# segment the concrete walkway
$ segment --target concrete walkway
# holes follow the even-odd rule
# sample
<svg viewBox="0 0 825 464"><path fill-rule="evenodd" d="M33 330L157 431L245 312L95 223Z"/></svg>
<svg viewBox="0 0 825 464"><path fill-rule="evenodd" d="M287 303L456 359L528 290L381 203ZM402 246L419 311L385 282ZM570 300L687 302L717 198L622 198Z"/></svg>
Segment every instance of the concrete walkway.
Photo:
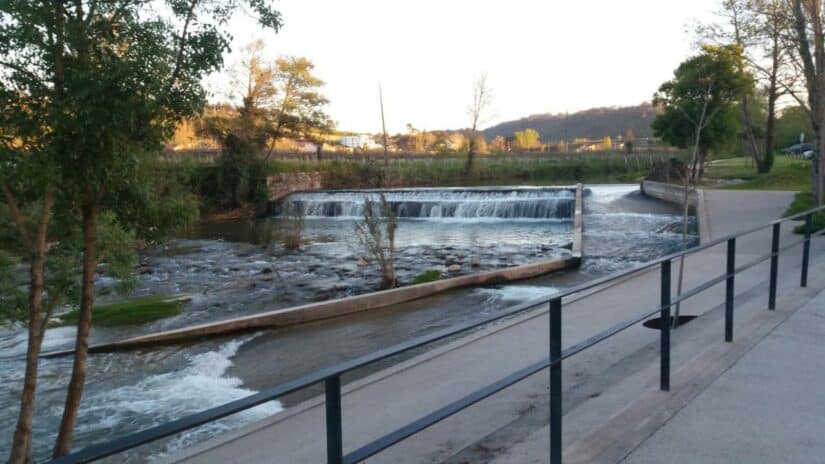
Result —
<svg viewBox="0 0 825 464"><path fill-rule="evenodd" d="M532 312L496 325L343 387L344 449L346 453L548 355L548 321L545 307ZM656 430L619 427L612 430L634 431L629 448L620 436L605 440L603 426L613 420L628 422L627 406L646 398L639 411L659 411L652 407L665 401L672 416L700 392L687 388L691 394L657 395L654 387L658 382L658 332L637 326L566 361L564 369L564 439L571 455L585 443L617 444L598 455L604 457L615 451L621 458ZM368 461L372 463L465 462L547 462L548 383L546 370L391 448ZM716 348L722 338L721 307L725 290L721 284L682 304L682 313L702 316L673 334L673 365L685 366L674 375L674 391L681 385L691 385L691 373L720 373L764 336L765 332L810 299L810 292L798 292L799 247L786 252L780 260L779 312L766 312L768 264L759 265L737 276L736 331L741 341L732 352L726 345ZM171 460L175 462L257 462L312 463L325 461L323 398L313 399L266 420L193 448ZM563 335L566 347L635 315L659 305L659 272L655 270L634 276L589 297L565 302ZM715 237L768 222L780 216L793 197L789 192L707 192L705 196L710 232ZM692 256L686 261L685 288L689 289L723 272L725 251L723 245ZM738 263L743 264L769 251L770 231L766 230L738 240ZM810 276L812 289L825 289L825 264L817 257ZM813 257L825 256L825 242L817 240L812 248ZM800 238L784 232L781 243L787 244ZM702 384L710 384L715 378L706 377ZM694 362L700 352L702 364ZM658 418L663 424L670 416Z"/></svg>
<svg viewBox="0 0 825 464"><path fill-rule="evenodd" d="M629 464L678 463L694 464L727 462L734 463L825 463L825 319L825 293L820 293L778 327L633 452L624 462Z"/></svg>

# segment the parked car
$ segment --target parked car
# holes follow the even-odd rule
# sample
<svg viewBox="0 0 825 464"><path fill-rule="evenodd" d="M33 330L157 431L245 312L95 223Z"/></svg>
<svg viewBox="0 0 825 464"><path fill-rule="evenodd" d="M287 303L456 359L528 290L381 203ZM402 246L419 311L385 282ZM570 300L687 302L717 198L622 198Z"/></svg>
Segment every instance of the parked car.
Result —
<svg viewBox="0 0 825 464"><path fill-rule="evenodd" d="M812 152L814 148L811 144L807 143L799 143L790 146L781 150L781 154L804 154L810 151Z"/></svg>

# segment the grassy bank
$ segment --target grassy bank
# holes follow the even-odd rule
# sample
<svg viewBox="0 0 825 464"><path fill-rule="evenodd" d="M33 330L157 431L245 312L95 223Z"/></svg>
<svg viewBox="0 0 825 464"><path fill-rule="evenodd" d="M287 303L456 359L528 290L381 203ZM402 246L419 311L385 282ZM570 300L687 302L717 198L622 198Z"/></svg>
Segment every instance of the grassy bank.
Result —
<svg viewBox="0 0 825 464"><path fill-rule="evenodd" d="M813 197L810 191L804 191L796 193L794 200L784 214L785 216L789 216L801 213L814 207ZM812 220L812 232L819 231L825 229L825 212L821 212L813 215ZM804 233L804 222L794 228L794 232L799 234Z"/></svg>
<svg viewBox="0 0 825 464"><path fill-rule="evenodd" d="M759 174L749 158L733 158L713 161L706 167L705 172L706 184L720 188L742 190L768 190L809 191L811 187L811 161L796 159L780 156L769 173ZM716 185L718 181L735 181L740 179L742 182L723 185Z"/></svg>
<svg viewBox="0 0 825 464"><path fill-rule="evenodd" d="M151 296L131 299L126 301L95 306L92 312L92 320L95 325L107 326L137 325L173 316L180 314L182 303L173 297L165 296ZM62 325L73 325L77 323L79 315L78 310L74 310L61 316Z"/></svg>
<svg viewBox="0 0 825 464"><path fill-rule="evenodd" d="M470 172L465 172L465 159L457 157L403 160L394 160L387 165L378 160L360 160L356 158L343 160L301 161L273 161L270 165L271 172L296 172L319 171L322 175L324 188L331 189L391 187L421 187L444 186L515 185L523 184L542 185L585 183L634 183L640 181L654 164L665 162L675 154L663 153L634 155L592 156L586 154L554 157L538 156L533 158L525 157L488 156L478 158Z"/></svg>

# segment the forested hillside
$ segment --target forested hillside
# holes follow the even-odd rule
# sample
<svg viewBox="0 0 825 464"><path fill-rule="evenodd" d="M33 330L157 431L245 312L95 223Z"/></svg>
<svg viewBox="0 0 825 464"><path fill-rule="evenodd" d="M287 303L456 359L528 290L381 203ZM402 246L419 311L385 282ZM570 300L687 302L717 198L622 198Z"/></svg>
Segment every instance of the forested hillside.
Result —
<svg viewBox="0 0 825 464"><path fill-rule="evenodd" d="M487 129L483 132L488 140L500 135L506 137L512 136L514 132L530 128L537 130L541 137L542 141L548 142L562 139L571 140L578 138L596 139L607 136L625 135L630 128L636 137L645 137L652 136L651 124L657 113L657 109L647 103L636 106L624 107L607 107L595 108L569 114L539 114L520 119L501 123Z"/></svg>

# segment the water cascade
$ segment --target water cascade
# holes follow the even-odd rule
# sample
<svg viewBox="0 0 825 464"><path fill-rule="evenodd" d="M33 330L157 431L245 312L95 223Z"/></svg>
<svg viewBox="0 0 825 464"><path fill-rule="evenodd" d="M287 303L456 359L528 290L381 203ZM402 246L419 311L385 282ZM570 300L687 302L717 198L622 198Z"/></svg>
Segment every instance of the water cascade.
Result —
<svg viewBox="0 0 825 464"><path fill-rule="evenodd" d="M342 191L328 191L297 193L291 195L275 208L276 215L290 206L294 210L302 210L308 218L325 217L362 218L364 203L367 198L377 201L383 193L394 213L400 218L439 219L445 218L458 219L557 220L566 221L571 220L575 206L575 195L572 189L556 188L491 188L477 189L456 188L452 189L418 189Z"/></svg>

